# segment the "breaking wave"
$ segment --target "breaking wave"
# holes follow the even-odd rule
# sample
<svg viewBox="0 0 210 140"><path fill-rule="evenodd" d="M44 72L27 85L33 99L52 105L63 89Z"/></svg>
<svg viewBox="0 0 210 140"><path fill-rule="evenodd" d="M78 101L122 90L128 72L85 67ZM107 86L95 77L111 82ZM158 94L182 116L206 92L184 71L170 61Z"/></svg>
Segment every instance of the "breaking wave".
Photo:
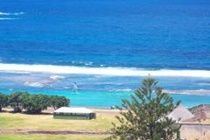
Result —
<svg viewBox="0 0 210 140"><path fill-rule="evenodd" d="M49 85L54 83L55 82L59 80L61 80L65 78L64 76L56 75L51 75L50 77L45 79L40 80L36 81L38 80L32 81L25 81L24 84L25 86L34 87L39 87L40 88L49 86Z"/></svg>
<svg viewBox="0 0 210 140"><path fill-rule="evenodd" d="M133 92L135 90L128 88L124 88L126 89L120 89L110 90L110 92Z"/></svg>
<svg viewBox="0 0 210 140"><path fill-rule="evenodd" d="M11 13L7 12L0 12L0 16L14 16L23 15L25 13L23 12L15 12Z"/></svg>
<svg viewBox="0 0 210 140"><path fill-rule="evenodd" d="M210 78L210 71L206 70L170 70L166 69L156 70L149 70L137 68L132 68L112 67L88 67L68 66L48 65L39 65L19 64L10 64L0 63L0 71L5 72L28 72L43 73L62 74L79 74L94 75L98 75L117 76L148 76L148 75L160 77L199 77Z"/></svg>
<svg viewBox="0 0 210 140"><path fill-rule="evenodd" d="M9 17L1 18L0 16L0 20L14 20L18 18L7 18Z"/></svg>
<svg viewBox="0 0 210 140"><path fill-rule="evenodd" d="M194 90L165 90L165 92L172 94L177 94L192 95L210 95L210 89L198 89Z"/></svg>

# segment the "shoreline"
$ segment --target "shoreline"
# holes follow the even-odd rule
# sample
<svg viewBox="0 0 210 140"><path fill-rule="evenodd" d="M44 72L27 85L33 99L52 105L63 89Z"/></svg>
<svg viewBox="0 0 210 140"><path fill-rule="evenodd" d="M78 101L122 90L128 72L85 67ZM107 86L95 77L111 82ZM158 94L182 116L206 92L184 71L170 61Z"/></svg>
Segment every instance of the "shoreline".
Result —
<svg viewBox="0 0 210 140"><path fill-rule="evenodd" d="M77 94L72 93L70 92L66 92L60 91L50 90L46 92L45 90L36 91L24 90L16 90L19 91L24 92L28 92L31 94L35 94L52 95L65 96L65 97L70 99L71 103L70 106L75 107L85 107L93 109L98 109L111 110L118 106L120 107L122 103L122 99L129 99L132 93L128 92L123 93L119 92L116 95L116 92L95 92L93 91L81 92ZM169 95L173 97L175 101L177 101L181 100L182 104L187 107L191 107L196 106L200 104L208 104L210 99L210 94L205 94L199 93L199 90L195 92L197 92L200 94L193 94L192 92L188 92L191 94L181 93L172 93L167 91L163 91L169 93ZM8 95L12 93L17 92L15 91L5 92L4 90L0 90L0 92L5 94ZM111 102L104 103L104 102L107 97L109 98L113 98L109 101ZM102 96L95 98L94 97L98 95L99 94Z"/></svg>

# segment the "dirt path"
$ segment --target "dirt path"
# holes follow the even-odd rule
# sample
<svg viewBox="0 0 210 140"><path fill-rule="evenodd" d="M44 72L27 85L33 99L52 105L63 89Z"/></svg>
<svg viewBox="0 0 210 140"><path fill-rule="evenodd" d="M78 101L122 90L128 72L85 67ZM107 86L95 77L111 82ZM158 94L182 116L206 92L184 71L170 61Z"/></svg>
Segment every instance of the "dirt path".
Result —
<svg viewBox="0 0 210 140"><path fill-rule="evenodd" d="M79 131L65 130L61 131L63 130L41 130L25 129L0 129L0 134L42 134L57 135L62 135L75 134L79 135L77 134L82 135L109 135L112 133L108 132L103 132L87 131Z"/></svg>

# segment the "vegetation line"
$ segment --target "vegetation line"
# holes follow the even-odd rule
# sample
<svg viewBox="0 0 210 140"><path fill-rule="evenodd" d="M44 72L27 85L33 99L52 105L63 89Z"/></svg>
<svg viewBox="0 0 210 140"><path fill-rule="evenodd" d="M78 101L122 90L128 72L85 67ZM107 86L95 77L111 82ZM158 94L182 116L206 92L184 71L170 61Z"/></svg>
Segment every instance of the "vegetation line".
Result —
<svg viewBox="0 0 210 140"><path fill-rule="evenodd" d="M47 107L52 107L55 109L65 106L69 106L70 102L70 100L63 96L58 96L56 95L52 96L40 94L30 94L27 92L16 92L9 95L4 94L0 93L0 112L1 112L3 107L9 107L13 108L13 112L24 112L30 114L40 114L42 111L43 110L47 109Z"/></svg>

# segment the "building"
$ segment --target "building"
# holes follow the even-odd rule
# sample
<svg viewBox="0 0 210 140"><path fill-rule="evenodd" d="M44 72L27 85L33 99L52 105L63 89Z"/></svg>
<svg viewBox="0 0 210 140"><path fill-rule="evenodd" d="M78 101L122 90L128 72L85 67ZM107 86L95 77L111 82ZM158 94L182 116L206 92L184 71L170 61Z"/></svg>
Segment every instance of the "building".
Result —
<svg viewBox="0 0 210 140"><path fill-rule="evenodd" d="M181 105L180 105L172 111L168 116L168 118L170 118L175 121L179 123L185 122L191 120L194 116L188 109Z"/></svg>
<svg viewBox="0 0 210 140"><path fill-rule="evenodd" d="M73 107L62 107L54 111L53 116L56 119L95 119L96 117L96 113L91 110L87 108L77 107L79 108Z"/></svg>

